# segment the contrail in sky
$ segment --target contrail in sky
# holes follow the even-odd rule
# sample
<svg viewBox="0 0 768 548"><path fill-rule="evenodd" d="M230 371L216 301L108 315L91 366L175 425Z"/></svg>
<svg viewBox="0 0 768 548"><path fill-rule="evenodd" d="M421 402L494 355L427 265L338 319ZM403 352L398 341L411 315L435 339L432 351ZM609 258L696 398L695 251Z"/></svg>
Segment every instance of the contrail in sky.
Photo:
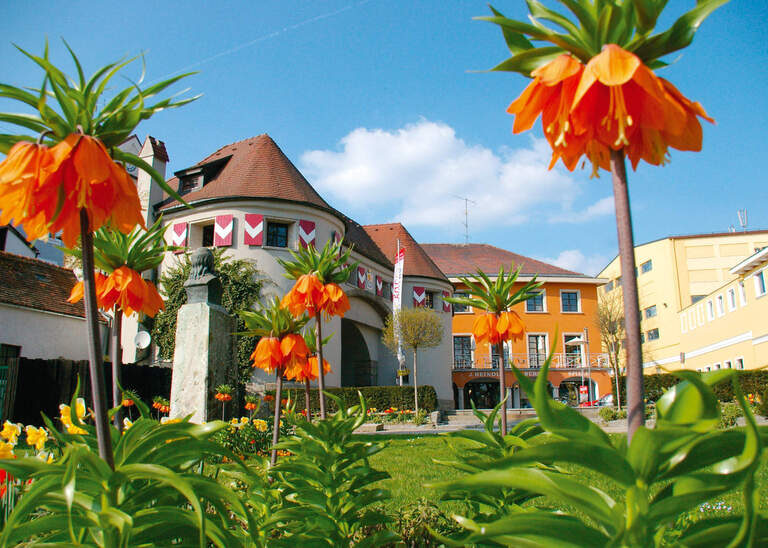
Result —
<svg viewBox="0 0 768 548"><path fill-rule="evenodd" d="M258 37L254 39L196 62L183 68L156 79L152 83L189 71L199 66L249 47L253 45L276 37L287 32L292 31L303 26L328 18L329 18L371 2L373 0L360 0L339 9L307 19L291 25L286 26L281 29Z"/></svg>

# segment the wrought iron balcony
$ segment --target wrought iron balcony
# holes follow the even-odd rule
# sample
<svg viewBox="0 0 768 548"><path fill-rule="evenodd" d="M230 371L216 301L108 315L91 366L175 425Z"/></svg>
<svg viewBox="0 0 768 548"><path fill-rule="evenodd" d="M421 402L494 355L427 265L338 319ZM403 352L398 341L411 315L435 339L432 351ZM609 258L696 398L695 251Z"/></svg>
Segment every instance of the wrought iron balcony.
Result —
<svg viewBox="0 0 768 548"><path fill-rule="evenodd" d="M586 357L580 354L560 353L554 353L552 357L550 368L559 370L566 369L610 369L610 366L607 353L591 353ZM547 358L547 354L512 354L504 359L506 370L511 370L509 359L519 369L540 369L544 364ZM477 357L473 360L468 358L455 358L453 366L454 371L485 369L499 369L499 358L495 355L494 358L486 357Z"/></svg>

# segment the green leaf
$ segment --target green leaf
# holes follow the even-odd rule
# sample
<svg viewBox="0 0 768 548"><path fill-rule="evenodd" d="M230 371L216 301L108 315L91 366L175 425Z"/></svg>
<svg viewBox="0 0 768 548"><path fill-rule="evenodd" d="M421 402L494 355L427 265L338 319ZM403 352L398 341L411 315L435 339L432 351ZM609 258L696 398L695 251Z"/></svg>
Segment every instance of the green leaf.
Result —
<svg viewBox="0 0 768 548"><path fill-rule="evenodd" d="M710 430L718 424L720 415L719 402L714 393L698 373L689 371L677 371L676 375L686 380L671 388L657 401L656 406L659 426L671 425L686 426L698 432L705 432ZM717 375L720 379L720 371Z"/></svg>
<svg viewBox="0 0 768 548"><path fill-rule="evenodd" d="M532 71L553 60L565 52L561 47L553 46L530 49L510 58L489 70L496 71L516 72L524 75L530 77ZM462 305L467 303L458 303Z"/></svg>
<svg viewBox="0 0 768 548"><path fill-rule="evenodd" d="M527 50L533 48L532 43L521 33L512 31L504 27L501 28L501 29L506 42L507 46L511 53L516 54ZM504 17L501 13L496 10L493 6L489 6L489 7L496 17Z"/></svg>

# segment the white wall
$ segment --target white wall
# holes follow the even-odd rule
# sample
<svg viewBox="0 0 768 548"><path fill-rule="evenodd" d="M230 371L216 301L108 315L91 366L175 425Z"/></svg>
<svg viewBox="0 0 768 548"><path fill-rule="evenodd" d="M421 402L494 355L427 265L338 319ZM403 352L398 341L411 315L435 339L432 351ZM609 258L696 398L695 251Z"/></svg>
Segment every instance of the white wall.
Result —
<svg viewBox="0 0 768 548"><path fill-rule="evenodd" d="M0 332L0 343L21 346L21 357L41 359L52 359L61 358L75 360L84 360L88 358L86 319L0 304L0 324L3 328Z"/></svg>

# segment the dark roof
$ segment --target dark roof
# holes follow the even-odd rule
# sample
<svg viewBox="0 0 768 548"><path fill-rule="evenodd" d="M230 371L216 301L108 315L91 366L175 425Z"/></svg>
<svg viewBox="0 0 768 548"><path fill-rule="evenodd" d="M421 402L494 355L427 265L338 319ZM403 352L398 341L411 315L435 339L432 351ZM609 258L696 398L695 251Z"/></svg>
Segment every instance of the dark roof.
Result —
<svg viewBox="0 0 768 548"><path fill-rule="evenodd" d="M189 203L193 203L213 199L260 198L300 202L311 205L336 213L326 201L322 198L270 137L266 133L258 136L224 146L187 170L177 171L177 176L167 181L171 188L178 189L179 185L178 175L196 168L203 168L212 164L216 167L201 189L190 192L182 197ZM165 200L159 209L166 209L180 205L177 200Z"/></svg>
<svg viewBox="0 0 768 548"><path fill-rule="evenodd" d="M153 149L153 156L167 163L169 161L169 157L164 143L163 141L158 140L151 136L148 136Z"/></svg>
<svg viewBox="0 0 768 548"><path fill-rule="evenodd" d="M365 231L386 256L394 258L397 252L397 240L405 250L404 276L418 276L434 278L450 283L444 273L413 238L403 225L399 223L367 225L362 227Z"/></svg>
<svg viewBox="0 0 768 548"><path fill-rule="evenodd" d="M355 221L339 213L344 218L345 228L345 235L344 240L346 244L353 246L353 250L380 264L391 271L394 267L390 259L380 248L366 231L366 227L364 227Z"/></svg>
<svg viewBox="0 0 768 548"><path fill-rule="evenodd" d="M77 280L72 270L57 266L37 259L33 259L2 251L0 251L0 279L4 282L0 283L0 303L14 305L22 307L80 317L85 317L83 301L74 304L66 302Z"/></svg>
<svg viewBox="0 0 768 548"><path fill-rule="evenodd" d="M501 266L506 270L513 268L521 267L521 275L562 276L583 276L583 274L571 271L499 248L486 244L420 244L424 250L447 276L464 276L473 274L479 269L489 275L497 274Z"/></svg>

